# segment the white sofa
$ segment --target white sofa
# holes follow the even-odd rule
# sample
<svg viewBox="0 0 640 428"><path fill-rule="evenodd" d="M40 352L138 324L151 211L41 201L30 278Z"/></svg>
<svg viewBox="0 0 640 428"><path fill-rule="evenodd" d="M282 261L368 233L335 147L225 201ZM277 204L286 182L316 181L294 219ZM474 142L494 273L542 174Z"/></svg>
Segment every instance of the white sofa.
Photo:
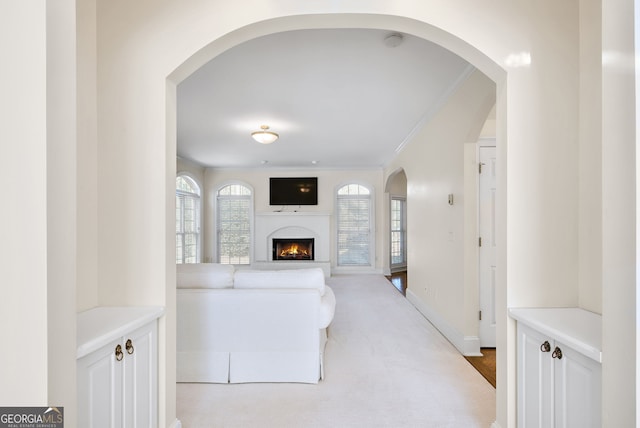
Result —
<svg viewBox="0 0 640 428"><path fill-rule="evenodd" d="M177 264L177 382L241 383L246 382L290 382L317 383L324 375L323 354L327 338L327 329L333 318L335 307L335 297L332 290L325 285L323 269L317 268L273 271L235 270L231 265L207 264Z"/></svg>

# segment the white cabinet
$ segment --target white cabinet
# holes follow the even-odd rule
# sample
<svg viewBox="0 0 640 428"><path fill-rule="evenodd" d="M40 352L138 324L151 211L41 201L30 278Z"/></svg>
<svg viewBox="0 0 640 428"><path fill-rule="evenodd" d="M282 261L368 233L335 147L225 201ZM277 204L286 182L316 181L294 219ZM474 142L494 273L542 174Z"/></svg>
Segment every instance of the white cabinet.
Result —
<svg viewBox="0 0 640 428"><path fill-rule="evenodd" d="M511 316L517 320L517 412L518 428L580 427L601 427L601 319L599 315L575 308L545 308L543 309L511 309Z"/></svg>
<svg viewBox="0 0 640 428"><path fill-rule="evenodd" d="M78 315L78 348L77 373L78 395L78 426L95 427L157 427L157 378L158 364L157 319L162 313L162 308L132 307L134 308L96 308Z"/></svg>

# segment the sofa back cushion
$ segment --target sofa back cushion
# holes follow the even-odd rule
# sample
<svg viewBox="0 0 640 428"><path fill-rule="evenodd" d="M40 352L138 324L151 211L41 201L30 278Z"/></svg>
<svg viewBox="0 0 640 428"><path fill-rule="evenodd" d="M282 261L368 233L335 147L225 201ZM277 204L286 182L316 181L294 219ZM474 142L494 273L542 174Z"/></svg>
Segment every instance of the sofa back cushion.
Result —
<svg viewBox="0 0 640 428"><path fill-rule="evenodd" d="M176 264L177 274L177 288L233 288L234 282L234 266L214 263L203 263L199 264Z"/></svg>
<svg viewBox="0 0 640 428"><path fill-rule="evenodd" d="M278 270L239 270L235 272L234 281L234 288L244 289L293 288L305 289L309 288L318 290L321 296L325 294L325 282L324 273L321 268L306 268L302 269Z"/></svg>

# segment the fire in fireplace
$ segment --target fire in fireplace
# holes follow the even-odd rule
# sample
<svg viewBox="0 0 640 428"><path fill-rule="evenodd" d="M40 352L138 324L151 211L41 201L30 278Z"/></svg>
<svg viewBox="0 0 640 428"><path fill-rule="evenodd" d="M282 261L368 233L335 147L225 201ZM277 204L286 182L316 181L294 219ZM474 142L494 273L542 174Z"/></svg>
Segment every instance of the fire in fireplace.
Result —
<svg viewBox="0 0 640 428"><path fill-rule="evenodd" d="M314 260L314 254L313 250L314 244L314 238L296 238L292 239L273 239L272 246L273 255L272 260Z"/></svg>

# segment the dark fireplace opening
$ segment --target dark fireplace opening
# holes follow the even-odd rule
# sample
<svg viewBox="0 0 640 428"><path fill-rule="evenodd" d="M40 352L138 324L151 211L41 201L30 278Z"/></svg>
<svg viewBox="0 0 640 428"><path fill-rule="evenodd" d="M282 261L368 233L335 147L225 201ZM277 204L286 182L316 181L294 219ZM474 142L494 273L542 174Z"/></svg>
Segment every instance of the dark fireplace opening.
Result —
<svg viewBox="0 0 640 428"><path fill-rule="evenodd" d="M314 238L295 238L291 239L272 239L272 249L273 253L272 260L314 260Z"/></svg>

